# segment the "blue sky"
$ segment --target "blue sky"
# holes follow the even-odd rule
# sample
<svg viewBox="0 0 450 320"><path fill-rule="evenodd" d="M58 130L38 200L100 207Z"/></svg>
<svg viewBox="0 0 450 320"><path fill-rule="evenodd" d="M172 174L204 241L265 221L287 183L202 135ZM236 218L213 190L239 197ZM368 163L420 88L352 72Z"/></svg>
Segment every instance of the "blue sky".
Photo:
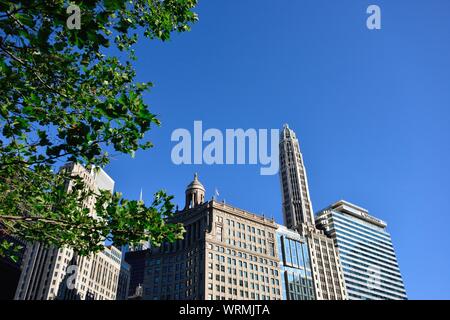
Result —
<svg viewBox="0 0 450 320"><path fill-rule="evenodd" d="M139 81L153 81L155 86L145 98L152 111L160 115L162 127L152 130L149 136L155 145L155 149L137 153L135 158L117 156L106 169L116 182L116 189L131 198L137 198L142 187L145 200L150 201L152 194L161 187L176 196L176 201L181 207L184 203L184 190L196 171L207 190L207 199L211 198L216 187L220 193L220 199L251 212L273 216L278 222L282 222L279 176L260 176L258 165L172 165L170 154L175 143L170 141L171 132L177 128L193 129L193 120L202 120L204 128L281 128L286 121L297 133L307 169L313 208L317 211L340 199L344 199L368 209L371 214L388 222L409 298L414 299L450 299L450 262L448 233L450 198L450 151L449 147L450 129L450 2L446 0L370 0L257 0L202 0L196 10L200 19L191 32L177 35L168 43L141 41L138 46L136 67ZM371 4L380 5L382 12L382 31L369 31L366 27L366 8Z"/></svg>

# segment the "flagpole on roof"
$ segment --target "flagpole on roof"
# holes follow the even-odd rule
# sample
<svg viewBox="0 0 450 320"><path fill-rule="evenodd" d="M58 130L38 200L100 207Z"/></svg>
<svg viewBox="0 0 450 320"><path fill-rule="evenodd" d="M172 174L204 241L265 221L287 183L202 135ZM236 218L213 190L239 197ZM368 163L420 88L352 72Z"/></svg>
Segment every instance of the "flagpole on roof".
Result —
<svg viewBox="0 0 450 320"><path fill-rule="evenodd" d="M219 192L216 186L214 193L213 199L216 201L217 201L219 194Z"/></svg>

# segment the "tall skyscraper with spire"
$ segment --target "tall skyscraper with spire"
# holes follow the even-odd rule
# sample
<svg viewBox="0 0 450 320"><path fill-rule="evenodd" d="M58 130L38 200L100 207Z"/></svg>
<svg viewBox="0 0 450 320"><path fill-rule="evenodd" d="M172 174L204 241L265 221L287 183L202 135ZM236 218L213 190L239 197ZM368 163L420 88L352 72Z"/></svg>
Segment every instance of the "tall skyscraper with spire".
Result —
<svg viewBox="0 0 450 320"><path fill-rule="evenodd" d="M283 212L284 222L287 227L293 229L302 224L313 225L315 224L314 216L309 193L307 177L302 155L300 151L299 143L294 131L289 128L286 123L283 129L280 139L280 161L281 169L280 173L283 199Z"/></svg>
<svg viewBox="0 0 450 320"><path fill-rule="evenodd" d="M336 248L332 239L327 236L323 231L316 228L314 214L309 192L307 176L302 154L300 150L299 142L293 130L286 124L283 129L280 138L279 148L280 164L280 177L282 192L282 203L284 223L289 229L295 230L303 236L307 240L310 253L316 296L318 300L336 300L347 299L347 295L344 280L342 268Z"/></svg>

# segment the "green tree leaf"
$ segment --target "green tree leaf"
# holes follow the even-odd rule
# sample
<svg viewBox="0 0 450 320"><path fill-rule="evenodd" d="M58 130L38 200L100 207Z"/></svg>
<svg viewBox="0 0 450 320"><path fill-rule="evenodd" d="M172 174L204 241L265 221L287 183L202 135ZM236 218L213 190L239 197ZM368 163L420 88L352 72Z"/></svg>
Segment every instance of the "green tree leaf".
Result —
<svg viewBox="0 0 450 320"><path fill-rule="evenodd" d="M92 191L77 177L63 172L57 173L56 164L67 161L78 162L88 168L105 166L111 159L107 150L133 155L139 150L152 146L147 135L152 126L161 124L143 99L143 95L151 86L150 82L139 83L135 81L136 73L131 62L136 58L133 49L138 40L138 35L142 34L148 39L168 40L173 32L185 32L198 19L193 10L197 0L132 0L114 0L70 1L81 8L82 29L73 31L66 27L68 1L59 0L51 1L28 0L0 1L0 104L0 229L3 233L16 235L29 242L38 241L48 245L74 247L81 255L101 250L100 242L108 238L118 243L136 243L145 239L156 244L182 236L182 226L169 224L171 196L159 192L150 206L124 199L118 194L108 195ZM86 201L94 201L99 219L93 219L90 211L83 208ZM0 254L12 249L3 243L0 249ZM122 51L120 57L104 53ZM73 188L67 193L68 184Z"/></svg>

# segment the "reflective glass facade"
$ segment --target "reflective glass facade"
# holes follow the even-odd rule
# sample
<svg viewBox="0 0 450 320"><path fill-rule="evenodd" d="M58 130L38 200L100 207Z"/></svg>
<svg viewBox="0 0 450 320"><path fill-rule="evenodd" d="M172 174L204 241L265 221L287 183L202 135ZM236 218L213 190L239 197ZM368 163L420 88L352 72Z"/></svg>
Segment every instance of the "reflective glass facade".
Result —
<svg viewBox="0 0 450 320"><path fill-rule="evenodd" d="M349 299L354 300L402 300L407 299L406 293L390 235L386 230L386 224L380 220L372 217L363 211L359 213L361 217L351 211L339 210L343 205L338 208L329 208L319 213L316 219L318 227L322 227L335 241L343 269L344 277ZM346 208L352 208L345 203Z"/></svg>
<svg viewBox="0 0 450 320"><path fill-rule="evenodd" d="M316 300L314 289L309 251L306 239L299 234L284 227L280 227L277 232L278 251L280 260L280 267L282 282L282 292L283 300Z"/></svg>

